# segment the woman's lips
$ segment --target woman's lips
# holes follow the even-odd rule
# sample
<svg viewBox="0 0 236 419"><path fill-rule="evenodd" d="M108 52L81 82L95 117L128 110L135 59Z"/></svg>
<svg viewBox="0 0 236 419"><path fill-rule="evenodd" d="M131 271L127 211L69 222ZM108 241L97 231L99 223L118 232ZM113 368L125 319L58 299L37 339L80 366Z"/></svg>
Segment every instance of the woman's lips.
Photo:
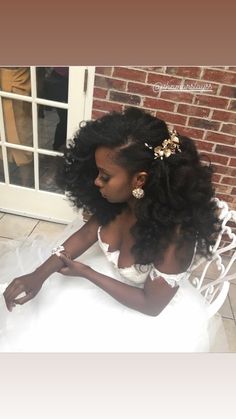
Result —
<svg viewBox="0 0 236 419"><path fill-rule="evenodd" d="M101 194L103 198L107 198L105 197L107 196L100 191Z"/></svg>

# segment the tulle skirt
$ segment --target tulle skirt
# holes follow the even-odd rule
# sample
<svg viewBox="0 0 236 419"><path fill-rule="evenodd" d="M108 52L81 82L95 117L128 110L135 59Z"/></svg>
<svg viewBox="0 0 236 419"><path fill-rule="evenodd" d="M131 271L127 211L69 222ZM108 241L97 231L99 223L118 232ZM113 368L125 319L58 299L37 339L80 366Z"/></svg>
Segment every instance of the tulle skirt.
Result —
<svg viewBox="0 0 236 419"><path fill-rule="evenodd" d="M196 289L187 281L183 283L171 301L159 315L154 317L140 313L121 304L104 291L84 278L78 277L69 277L56 273L50 276L37 296L32 300L22 306L17 305L11 313L7 311L2 293L8 284L16 277L32 271L41 263L49 257L52 247L65 241L71 234L82 226L83 222L78 218L67 226L63 233L53 243L49 243L45 237L39 236L20 245L7 245L0 255L0 352L209 352L215 348L219 351L227 351L227 344L221 318L218 314L209 323L205 302ZM92 247L77 259L90 266L97 271L117 279L121 279L116 270L107 259L96 242Z"/></svg>

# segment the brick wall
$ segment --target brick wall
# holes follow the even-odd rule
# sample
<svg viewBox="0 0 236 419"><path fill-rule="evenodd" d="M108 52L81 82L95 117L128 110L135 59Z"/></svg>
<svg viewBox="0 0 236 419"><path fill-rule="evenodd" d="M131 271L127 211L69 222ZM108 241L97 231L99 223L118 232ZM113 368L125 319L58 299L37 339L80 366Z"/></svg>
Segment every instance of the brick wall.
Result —
<svg viewBox="0 0 236 419"><path fill-rule="evenodd" d="M217 197L228 202L230 208L236 209L236 71L236 67L123 67L96 67L92 119L97 118L112 110L120 111L130 105L140 107L147 110L154 115L165 120L170 128L174 127L181 134L187 135L196 141L198 150L209 157L215 168L214 182ZM172 86L177 87L178 91L172 91ZM206 90L193 91L193 88L202 89ZM167 86L167 91L162 91Z"/></svg>

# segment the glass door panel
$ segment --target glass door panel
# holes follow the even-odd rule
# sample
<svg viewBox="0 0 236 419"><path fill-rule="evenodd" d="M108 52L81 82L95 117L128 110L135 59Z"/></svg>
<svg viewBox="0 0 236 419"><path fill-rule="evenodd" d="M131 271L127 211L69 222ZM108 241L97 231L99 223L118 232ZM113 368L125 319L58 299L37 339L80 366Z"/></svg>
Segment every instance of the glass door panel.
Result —
<svg viewBox="0 0 236 419"><path fill-rule="evenodd" d="M0 145L0 182L5 182L5 177L4 173L3 160L1 156L2 156L2 148Z"/></svg>
<svg viewBox="0 0 236 419"><path fill-rule="evenodd" d="M6 140L7 142L20 145L33 146L33 139L32 116L32 107L31 103L20 100L7 99L3 99L2 102L4 123ZM23 158L24 164L28 161Z"/></svg>
<svg viewBox="0 0 236 419"><path fill-rule="evenodd" d="M66 199L63 192L57 184L56 177L58 164L62 164L63 150L68 140L78 128L80 121L91 118L95 67L0 67L0 211L4 211L22 214L34 217L64 222L70 221L76 214Z"/></svg>
<svg viewBox="0 0 236 419"><path fill-rule="evenodd" d="M36 67L37 93L37 97L40 98L67 103L68 101L69 72L69 67Z"/></svg>
<svg viewBox="0 0 236 419"><path fill-rule="evenodd" d="M29 96L31 95L31 80L30 67L0 67L0 90L17 94Z"/></svg>
<svg viewBox="0 0 236 419"><path fill-rule="evenodd" d="M35 188L34 175L34 166L33 153L29 151L24 151L8 147L7 150L7 158L8 164L9 180L10 184L15 185L21 186L29 188ZM28 163L26 164L18 164L15 162L24 161L27 159Z"/></svg>
<svg viewBox="0 0 236 419"><path fill-rule="evenodd" d="M39 158L39 189L41 190L48 191L54 193L62 194L64 193L57 184L56 178L57 174L58 166L63 164L63 160L62 157L57 157L46 155L41 155L40 153Z"/></svg>
<svg viewBox="0 0 236 419"><path fill-rule="evenodd" d="M42 105L38 105L38 147L42 149L58 151L63 151L64 146L66 145L67 131L67 109Z"/></svg>

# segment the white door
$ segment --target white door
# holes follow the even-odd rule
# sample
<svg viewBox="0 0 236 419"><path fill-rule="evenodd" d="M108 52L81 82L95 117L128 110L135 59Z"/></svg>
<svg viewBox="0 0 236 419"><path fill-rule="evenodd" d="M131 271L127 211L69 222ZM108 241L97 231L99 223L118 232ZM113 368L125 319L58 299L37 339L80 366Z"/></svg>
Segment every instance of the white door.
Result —
<svg viewBox="0 0 236 419"><path fill-rule="evenodd" d="M66 143L66 139L70 139L78 128L81 120L91 119L94 79L95 67L74 66L70 67L35 67L0 67L0 211L30 216L42 219L60 222L68 222L75 217L75 211L68 202L64 194L58 187L55 180L57 164L62 162L63 148Z"/></svg>

